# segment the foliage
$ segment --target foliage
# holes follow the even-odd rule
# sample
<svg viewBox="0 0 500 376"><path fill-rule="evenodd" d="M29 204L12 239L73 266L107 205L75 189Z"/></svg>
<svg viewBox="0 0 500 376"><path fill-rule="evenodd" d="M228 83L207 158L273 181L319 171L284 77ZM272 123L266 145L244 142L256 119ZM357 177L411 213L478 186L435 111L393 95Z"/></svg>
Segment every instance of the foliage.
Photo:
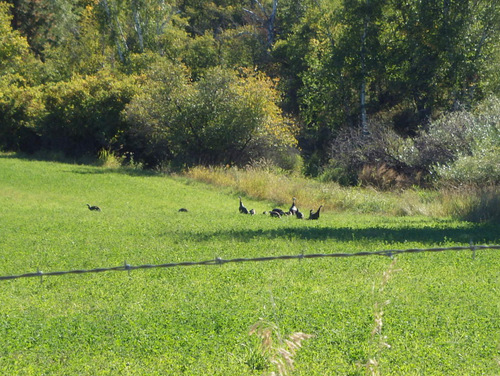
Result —
<svg viewBox="0 0 500 376"><path fill-rule="evenodd" d="M319 158L321 166L328 160L328 145L339 128L357 126L361 121L364 107L370 117L392 112L392 126L406 135L414 135L414 131L444 110L457 109L460 105L471 106L482 94L482 74L486 72L489 58L494 52L497 44L492 37L498 35L499 13L498 3L464 1L404 4L390 1L345 1L340 4L325 1L305 13L286 40L277 43L283 76L287 78L284 88L300 94L296 101L292 93L291 98L305 125L300 143L309 159Z"/></svg>
<svg viewBox="0 0 500 376"><path fill-rule="evenodd" d="M131 99L136 90L134 77L123 77L119 79L109 72L101 71L95 76L75 77L69 82L62 82L45 85L43 99L47 113L37 130L40 135L44 148L61 151L70 156L96 155L99 150L110 147L115 137L124 130L124 125L121 120L120 115L125 106Z"/></svg>
<svg viewBox="0 0 500 376"><path fill-rule="evenodd" d="M0 1L0 78L2 78L2 86L6 80L14 80L29 84L37 81L39 68L38 63L34 57L30 52L28 41L18 30L13 30L11 26L12 17L9 13L11 7L7 2Z"/></svg>
<svg viewBox="0 0 500 376"><path fill-rule="evenodd" d="M3 2L0 2L0 73L5 74L9 69L11 73L15 73L17 69L21 66L23 55L27 54L29 46L25 38L22 37L19 32L13 31L10 25L11 19L8 14L9 7L7 3Z"/></svg>
<svg viewBox="0 0 500 376"><path fill-rule="evenodd" d="M175 152L171 148L171 139L172 135L171 124L179 112L178 101L190 93L190 89L187 70L180 65L161 60L152 64L149 69L143 87L126 107L123 113L128 129L116 140L123 146L121 153L131 153L137 161L144 163L148 167L157 166L173 158ZM178 125L184 126L184 123Z"/></svg>
<svg viewBox="0 0 500 376"><path fill-rule="evenodd" d="M424 184L428 174L430 165L420 164L414 155L419 153L415 146L413 140L401 137L392 129L381 123L370 122L371 133L367 135L360 129L353 129L347 128L340 131L330 146L330 163L325 172L333 179L345 185L357 184L368 185L383 189L396 188L402 188Z"/></svg>
<svg viewBox="0 0 500 376"><path fill-rule="evenodd" d="M0 76L0 148L5 150L29 152L33 152L40 147L40 142L39 137L36 132L39 122L45 115L45 109L42 98L42 93L39 87L26 87L18 82L23 80L19 77L13 77L10 75Z"/></svg>
<svg viewBox="0 0 500 376"><path fill-rule="evenodd" d="M483 103L474 114L462 113L451 119L452 124L462 124L462 129L450 136L448 130L438 136L453 152L452 163L445 164L435 159L437 166L436 171L442 184L455 186L466 185L475 185L479 186L498 185L500 181L500 161L499 157L500 143L500 102L496 99L490 99ZM452 142L451 138L465 140L460 146Z"/></svg>
<svg viewBox="0 0 500 376"><path fill-rule="evenodd" d="M458 158L452 149L468 141L461 135L442 143L435 129L457 130L466 124L453 124L451 112L459 113L456 122L466 121L463 112L472 113L484 98L499 96L500 6L499 1L465 0L403 3L392 0L277 0L254 1L221 0L204 2L196 0L53 0L9 0L0 3L0 60L1 92L11 93L13 85L19 89L11 111L3 110L4 127L13 129L14 139L0 140L3 148L18 150L33 142L33 132L16 132L21 117L29 127L53 135L42 118L53 109L31 101L36 92L49 92L54 88L78 87L86 77L109 76L108 85L119 87L123 82L140 78L134 90L136 104L121 120L116 117L118 106L108 111L114 114L110 125L102 124L99 141L82 140L80 149L66 148L78 153L95 155L101 147L120 156L133 152L147 167L170 162L181 166L197 163L254 163L262 158L291 170L302 164L305 175L333 178L345 184L370 184L386 188L429 182L429 176L436 165L449 167ZM338 145L360 125L372 136L354 165L352 155L332 160L331 144ZM152 71L161 66L179 72L183 83L174 81L175 102L161 100L162 87L152 81ZM90 115L83 110L68 117L80 125L64 127L66 132L86 128ZM27 103L48 113L29 116L19 114L20 103ZM59 148L64 142L44 139L41 147ZM469 150L468 168L484 163L472 160L479 154ZM216 92L217 110L211 114L210 91ZM139 108L139 103L152 110L150 115ZM135 122L120 125L127 117ZM495 160L486 157L486 162L493 165Z"/></svg>
<svg viewBox="0 0 500 376"><path fill-rule="evenodd" d="M112 55L111 48L103 43L103 38L99 31L97 18L95 14L95 4L89 3L79 14L75 25L64 35L59 38L56 43L46 45L43 53L45 61L43 68L45 80L49 82L67 81L71 80L73 75L96 75L102 69L109 69L112 65L112 61L109 56Z"/></svg>
<svg viewBox="0 0 500 376"><path fill-rule="evenodd" d="M420 129L415 137L406 139L382 123L372 122L370 126L371 131L369 135L364 134L361 129L347 128L339 132L330 147L330 163L323 173L323 180L331 179L347 185L356 183L386 189L433 183L457 185L478 185L499 184L498 165L499 132L498 101L493 99L484 103L476 113L465 111L451 112L430 123L426 129Z"/></svg>
<svg viewBox="0 0 500 376"><path fill-rule="evenodd" d="M167 66L157 66L151 71L149 88L134 99L126 111L126 118L136 136L144 137L151 148L142 158L149 155L147 163L151 164L170 159L190 165L198 163L203 164L218 164L245 163L251 158L265 155L266 148L281 149L288 145L294 146L293 126L283 118L276 104L278 97L272 86L272 82L261 74L243 70L239 75L235 71L216 68L207 70L198 81L190 82L180 67Z"/></svg>

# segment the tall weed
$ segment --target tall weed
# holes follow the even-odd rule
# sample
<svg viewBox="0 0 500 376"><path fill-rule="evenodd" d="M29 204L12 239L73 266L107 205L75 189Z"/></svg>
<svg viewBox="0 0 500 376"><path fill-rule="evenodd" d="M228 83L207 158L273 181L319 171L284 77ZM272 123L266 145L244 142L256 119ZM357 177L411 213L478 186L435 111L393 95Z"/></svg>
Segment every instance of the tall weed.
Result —
<svg viewBox="0 0 500 376"><path fill-rule="evenodd" d="M297 332L292 333L286 340L280 334L279 329L276 324L261 319L251 327L249 334L258 336L261 340L260 347L261 356L266 359L276 368L277 373L273 371L269 374L272 376L278 375L283 376L290 374L294 369L294 358L297 352L302 347L302 341L313 337L313 335Z"/></svg>
<svg viewBox="0 0 500 376"><path fill-rule="evenodd" d="M448 194L443 194L443 203L444 211L456 218L472 222L483 222L487 221L496 222L500 222L500 188L494 186L486 187L478 187L471 186L453 190L447 190Z"/></svg>
<svg viewBox="0 0 500 376"><path fill-rule="evenodd" d="M439 200L441 196L439 192L415 188L394 193L380 191L371 187L343 187L334 182L326 182L289 175L265 168L249 167L244 169L224 167L195 167L186 172L186 176L192 179L216 186L229 188L240 194L264 200L287 207L291 202L293 197L297 197L297 205L301 211L306 212L310 209L315 209L322 204L327 211L365 213L375 213L401 216L422 215L439 216L448 214L443 209Z"/></svg>

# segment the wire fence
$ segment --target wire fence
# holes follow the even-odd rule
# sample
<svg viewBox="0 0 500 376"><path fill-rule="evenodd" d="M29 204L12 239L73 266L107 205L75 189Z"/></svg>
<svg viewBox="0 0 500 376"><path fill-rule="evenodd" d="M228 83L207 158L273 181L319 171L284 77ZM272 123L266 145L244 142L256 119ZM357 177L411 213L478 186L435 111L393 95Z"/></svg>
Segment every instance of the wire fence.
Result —
<svg viewBox="0 0 500 376"><path fill-rule="evenodd" d="M438 248L426 248L424 249L418 248L399 250L398 249L367 252L345 253L315 254L285 255L248 258L243 258L223 259L218 257L214 259L202 261L193 261L159 264L149 264L133 266L125 262L123 265L112 267L89 269L79 269L64 271L43 272L39 270L36 272L16 275L0 276L0 280L9 280L23 278L64 275L73 274L98 273L112 271L129 271L140 269L167 268L185 266L220 265L230 263L253 262L261 262L278 260L282 260L326 258L361 257L362 256L384 256L393 257L398 254L411 253L437 252L454 251L471 251L474 259L476 250L493 249L500 249L500 245L473 245L472 242L470 246L462 246Z"/></svg>

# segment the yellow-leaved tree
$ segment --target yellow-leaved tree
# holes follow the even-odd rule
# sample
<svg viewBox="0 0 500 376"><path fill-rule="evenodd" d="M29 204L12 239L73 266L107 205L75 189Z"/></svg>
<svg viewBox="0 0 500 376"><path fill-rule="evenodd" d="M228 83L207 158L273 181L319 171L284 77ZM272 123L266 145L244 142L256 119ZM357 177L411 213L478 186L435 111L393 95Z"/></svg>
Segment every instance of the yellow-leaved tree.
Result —
<svg viewBox="0 0 500 376"><path fill-rule="evenodd" d="M235 71L218 67L206 69L196 82L191 81L186 73L180 81L178 75L169 74L178 68L166 64L155 66L149 75L150 84L144 86L144 90L127 107L125 114L136 140L138 135L142 134L142 138L149 146L148 151L155 150L160 154L168 148L168 158L183 165L201 164L206 165L234 164L241 165L262 157L273 158L296 147L295 127L292 121L284 117L278 105L280 99L272 81L262 73L246 70ZM158 162L158 158L149 154L148 158ZM139 157L137 149L132 151ZM162 146L156 148L151 145Z"/></svg>

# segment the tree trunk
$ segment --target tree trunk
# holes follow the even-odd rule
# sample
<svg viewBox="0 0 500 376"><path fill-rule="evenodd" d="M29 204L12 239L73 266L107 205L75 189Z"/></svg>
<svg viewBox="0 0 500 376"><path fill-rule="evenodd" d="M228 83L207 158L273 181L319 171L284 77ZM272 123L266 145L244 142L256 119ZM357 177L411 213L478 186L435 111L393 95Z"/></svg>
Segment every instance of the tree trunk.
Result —
<svg viewBox="0 0 500 376"><path fill-rule="evenodd" d="M360 99L361 125L363 134L368 136L369 132L367 120L366 103L366 41L368 25L369 19L367 14L365 14L363 29L363 33L361 39L361 48L360 52L361 64L361 76ZM369 0L366 0L367 7Z"/></svg>
<svg viewBox="0 0 500 376"><path fill-rule="evenodd" d="M112 16L110 8L107 0L101 0L101 2L100 2L104 8L105 13L107 17L108 25L108 26L110 30L111 36L115 43L120 61L123 63L125 62L125 58L117 36L113 26ZM118 26L119 26L118 22L118 18L116 21Z"/></svg>
<svg viewBox="0 0 500 376"><path fill-rule="evenodd" d="M133 1L132 5L133 9L134 28L137 34L139 43L140 53L144 52L144 40L143 33L140 20L140 17L136 1Z"/></svg>

